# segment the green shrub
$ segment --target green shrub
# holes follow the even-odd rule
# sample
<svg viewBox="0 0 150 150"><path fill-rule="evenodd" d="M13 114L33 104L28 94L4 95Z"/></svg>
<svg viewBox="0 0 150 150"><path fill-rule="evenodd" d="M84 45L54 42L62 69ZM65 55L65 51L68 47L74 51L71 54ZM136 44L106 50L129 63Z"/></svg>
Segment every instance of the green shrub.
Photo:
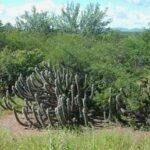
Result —
<svg viewBox="0 0 150 150"><path fill-rule="evenodd" d="M26 75L30 74L33 71L34 67L39 65L44 59L44 54L40 51L42 50L36 49L31 51L23 50L19 50L13 51L9 49L7 47L3 49L4 50L0 52L0 70L1 76L0 74L1 82L1 88L7 89L11 90L11 86L13 85L15 81L18 77L20 73L22 73Z"/></svg>

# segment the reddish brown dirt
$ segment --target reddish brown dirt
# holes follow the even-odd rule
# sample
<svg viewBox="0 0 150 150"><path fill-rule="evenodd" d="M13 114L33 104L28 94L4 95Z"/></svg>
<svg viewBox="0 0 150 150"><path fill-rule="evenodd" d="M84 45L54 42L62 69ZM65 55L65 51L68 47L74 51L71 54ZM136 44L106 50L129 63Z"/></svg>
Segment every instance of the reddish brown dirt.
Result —
<svg viewBox="0 0 150 150"><path fill-rule="evenodd" d="M30 128L26 128L20 125L16 120L13 114L9 113L10 114L5 114L0 116L0 127L4 127L8 129L13 136L18 136L16 137L21 136L27 135L38 134L42 132L39 130L34 129ZM131 130L133 129L118 127L111 127L113 128L108 128L107 127L108 131L113 131L117 133L119 132L121 134L128 133L126 134L131 135L140 140L144 138L145 137L149 137L150 139L150 132L136 131Z"/></svg>
<svg viewBox="0 0 150 150"><path fill-rule="evenodd" d="M116 128L113 128L113 131L120 134L126 134L130 136L135 138L137 142L138 141L144 140L144 138L150 138L150 132L137 130L134 130L130 128L114 127Z"/></svg>
<svg viewBox="0 0 150 150"><path fill-rule="evenodd" d="M20 136L24 135L33 134L37 132L37 130L29 128L26 128L20 125L16 120L13 114L5 114L1 116L0 117L0 126L4 127L8 129L12 135L16 136Z"/></svg>

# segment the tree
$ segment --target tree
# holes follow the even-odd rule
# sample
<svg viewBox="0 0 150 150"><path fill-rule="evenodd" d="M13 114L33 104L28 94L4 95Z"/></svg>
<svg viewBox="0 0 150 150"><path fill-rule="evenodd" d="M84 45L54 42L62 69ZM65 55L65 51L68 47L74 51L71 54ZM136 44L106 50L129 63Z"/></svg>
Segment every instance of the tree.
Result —
<svg viewBox="0 0 150 150"><path fill-rule="evenodd" d="M103 12L101 9L99 4L89 4L84 10L80 11L80 4L75 4L72 2L70 3L68 3L66 7L62 9L62 13L61 16L58 16L54 18L56 27L57 30L65 32L75 32L75 33L79 32L84 34L85 35L96 35L105 32L109 28L105 27L110 23L110 19L106 19L106 13L107 9L106 8Z"/></svg>
<svg viewBox="0 0 150 150"><path fill-rule="evenodd" d="M60 17L58 17L59 20L57 25L59 26L57 26L61 31L70 32L78 32L79 28L79 17L80 9L80 5L79 3L75 4L72 2L70 3L68 3L65 9L64 7L62 10L62 13Z"/></svg>
<svg viewBox="0 0 150 150"><path fill-rule="evenodd" d="M92 4L87 5L86 9L81 12L80 29L81 32L85 35L97 35L106 31L107 31L108 28L106 26L110 23L110 19L107 19L106 21L106 13L107 9L106 8L103 12L100 8L100 5L97 3L96 5Z"/></svg>
<svg viewBox="0 0 150 150"><path fill-rule="evenodd" d="M8 22L2 27L6 30L10 30L14 28L12 24L9 22Z"/></svg>
<svg viewBox="0 0 150 150"><path fill-rule="evenodd" d="M103 12L103 9L102 11L99 4L89 4L85 9L81 11L80 9L80 5L79 3L75 4L73 2L69 3L68 3L66 7L62 8L61 14L60 16L55 14L49 16L47 12L37 12L36 8L34 6L30 14L27 10L22 16L16 18L16 27L22 30L37 32L46 33L46 34L52 31L73 32L77 33L79 32L85 35L98 35L108 30L107 26L110 22L110 20L106 18L106 8Z"/></svg>
<svg viewBox="0 0 150 150"><path fill-rule="evenodd" d="M30 13L26 11L25 12L22 16L16 18L16 25L18 29L19 27L19 29L33 32L37 32L46 33L46 34L52 31L51 22L50 24L50 19L47 12L43 12L43 11L39 13L39 11L38 13L35 6L33 6L31 13Z"/></svg>
<svg viewBox="0 0 150 150"><path fill-rule="evenodd" d="M0 21L0 51L2 50L2 46L3 48L5 44L5 36L3 32L4 30L4 26L1 20Z"/></svg>
<svg viewBox="0 0 150 150"><path fill-rule="evenodd" d="M150 42L150 22L148 25L148 28L146 28L143 35L143 39L148 43Z"/></svg>
<svg viewBox="0 0 150 150"><path fill-rule="evenodd" d="M0 21L0 30L3 26L3 24L1 20Z"/></svg>

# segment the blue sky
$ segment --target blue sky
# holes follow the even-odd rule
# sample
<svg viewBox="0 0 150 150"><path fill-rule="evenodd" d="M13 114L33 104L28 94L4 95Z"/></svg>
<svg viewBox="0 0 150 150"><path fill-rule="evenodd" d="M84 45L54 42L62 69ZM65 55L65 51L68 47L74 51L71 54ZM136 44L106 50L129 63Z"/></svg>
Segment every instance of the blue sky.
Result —
<svg viewBox="0 0 150 150"><path fill-rule="evenodd" d="M81 4L81 8L84 8L87 4L92 3L100 3L102 9L108 8L107 14L111 19L112 17L112 23L109 25L112 27L119 27L134 28L138 28L147 27L147 26L150 21L150 0L72 0L76 3L80 3ZM50 11L50 10L54 11L58 14L60 14L61 10L61 8L65 6L67 3L71 1L71 0L0 0L0 18L4 23L8 22L15 23L15 20L16 16L19 16L24 13L25 10L30 11L33 5L35 5L38 11L44 10L46 11Z"/></svg>

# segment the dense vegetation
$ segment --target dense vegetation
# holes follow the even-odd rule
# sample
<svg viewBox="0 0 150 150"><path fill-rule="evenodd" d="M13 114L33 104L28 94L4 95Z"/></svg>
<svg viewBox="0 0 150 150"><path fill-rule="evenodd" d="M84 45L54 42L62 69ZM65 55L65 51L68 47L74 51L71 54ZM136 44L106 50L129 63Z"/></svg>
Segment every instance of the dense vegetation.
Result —
<svg viewBox="0 0 150 150"><path fill-rule="evenodd" d="M0 23L0 77L1 79L0 84L1 94L3 95L7 89L12 93L12 86L18 78L20 73L25 77L29 75L34 71L34 67L38 67L42 70L42 61L50 62L53 64L60 64L70 69L79 74L84 75L86 74L90 77L89 82L94 84L95 90L93 99L92 108L100 115L103 109L106 111L106 117L109 117L110 112L108 99L110 98L109 88L112 87L112 99L115 99L116 96L121 93L120 88L123 89L124 95L126 102L122 102L120 108L124 108L130 112L134 111L134 116L135 120L130 122L130 124L136 124L137 117L144 125L149 126L150 122L149 120L150 114L150 92L148 79L150 78L150 28L145 30L144 32L136 33L126 33L108 30L107 26L110 20L105 20L106 11L101 11L100 6L89 4L85 10L81 11L80 10L79 4L76 5L72 3L62 10L62 15L58 16L54 15L50 15L46 12L37 12L34 6L31 13L27 12L23 15L17 18L16 22L16 26L12 26L10 23L4 24ZM116 121L116 116L119 116L115 111L113 111L115 117L111 117L111 121ZM116 105L113 100L112 105L113 110ZM141 89L145 91L141 94ZM142 113L144 116L140 117Z"/></svg>

